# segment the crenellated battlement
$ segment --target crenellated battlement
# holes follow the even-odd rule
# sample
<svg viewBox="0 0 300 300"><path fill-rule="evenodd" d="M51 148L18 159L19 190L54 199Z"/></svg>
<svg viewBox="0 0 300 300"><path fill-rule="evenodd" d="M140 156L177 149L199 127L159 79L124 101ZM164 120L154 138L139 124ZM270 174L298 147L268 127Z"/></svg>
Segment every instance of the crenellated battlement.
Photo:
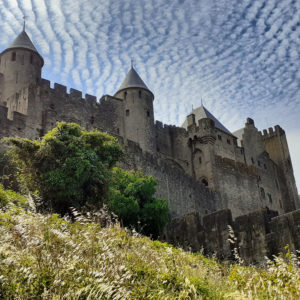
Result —
<svg viewBox="0 0 300 300"><path fill-rule="evenodd" d="M155 124L156 129L163 131L164 129L167 132L175 132L182 135L186 135L187 137L187 130L184 128L173 125L171 125L165 124L159 121L156 121Z"/></svg>
<svg viewBox="0 0 300 300"><path fill-rule="evenodd" d="M261 134L263 139L265 139L277 136L281 136L285 134L285 131L278 125L276 125L276 126L268 128L268 130L266 129L264 129L262 133L261 130L259 133Z"/></svg>
<svg viewBox="0 0 300 300"><path fill-rule="evenodd" d="M85 94L84 98L82 93L83 92L72 88L70 88L69 94L67 91L67 86L62 85L58 83L54 83L54 85L52 89L51 86L51 82L48 80L42 78L39 83L39 84L42 88L50 93L54 93L57 97L61 98L65 98L67 100L74 101L72 100L78 101L78 100L89 105L98 105L103 97L98 101L97 97L89 94Z"/></svg>

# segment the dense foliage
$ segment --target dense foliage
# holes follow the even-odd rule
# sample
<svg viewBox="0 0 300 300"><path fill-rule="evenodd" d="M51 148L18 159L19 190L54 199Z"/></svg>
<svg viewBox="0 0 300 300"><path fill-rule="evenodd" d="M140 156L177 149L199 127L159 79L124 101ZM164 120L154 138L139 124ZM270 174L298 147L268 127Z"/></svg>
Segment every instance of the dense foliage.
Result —
<svg viewBox="0 0 300 300"><path fill-rule="evenodd" d="M76 124L62 122L40 140L33 140L18 138L7 138L7 142L14 145L9 153L14 165L19 169L19 179L28 190L38 196L39 202L44 210L57 212L63 215L69 211L71 207L81 209L85 206L84 210L92 208L100 209L105 201L112 212L116 214L124 226L134 227L140 232L156 237L160 234L168 219L168 209L166 200L153 197L157 183L152 176L144 176L141 172L127 171L113 167L122 155L122 150L116 139L109 135L98 131L88 132Z"/></svg>
<svg viewBox="0 0 300 300"><path fill-rule="evenodd" d="M161 233L168 220L168 207L166 199L154 198L155 189L157 182L152 176L145 176L141 171L125 171L119 168L114 168L113 173L112 180L110 184L110 192L108 198L108 207L118 216L120 221L126 226L133 226L140 232L142 232L148 235L151 234L156 237Z"/></svg>
<svg viewBox="0 0 300 300"><path fill-rule="evenodd" d="M101 204L106 196L112 168L120 157L122 152L121 147L115 138L107 134L96 131L88 132L75 123L66 123L62 122L57 124L56 128L49 132L40 140L33 140L18 138L9 138L5 140L13 145L10 155L17 166L19 170L19 177L30 191L38 194L43 200L44 208L50 208L54 211L63 214L67 212L69 207L81 207L87 203L97 205Z"/></svg>
<svg viewBox="0 0 300 300"><path fill-rule="evenodd" d="M214 259L206 258L200 254L192 254L157 241L152 241L136 233L122 228L117 224L105 228L82 218L74 222L67 221L55 215L44 215L27 212L18 207L0 211L0 299L7 299L271 299L300 299L300 277L299 260L290 254L288 258L278 257L263 268L248 267L237 265L224 265L217 263Z"/></svg>
<svg viewBox="0 0 300 300"><path fill-rule="evenodd" d="M27 208L29 208L29 204L27 198L11 190L6 190L2 187L4 186L0 184L0 208L3 208L7 206L7 205L14 204L20 207Z"/></svg>

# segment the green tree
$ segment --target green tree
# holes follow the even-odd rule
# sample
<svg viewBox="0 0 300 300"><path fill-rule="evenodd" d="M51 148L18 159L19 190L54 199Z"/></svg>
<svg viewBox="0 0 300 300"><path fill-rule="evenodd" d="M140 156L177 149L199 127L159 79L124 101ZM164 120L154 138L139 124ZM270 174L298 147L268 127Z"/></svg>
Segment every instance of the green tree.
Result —
<svg viewBox="0 0 300 300"><path fill-rule="evenodd" d="M42 202L45 208L51 208L56 212L63 214L67 212L70 206L78 208L86 204L98 205L103 203L103 201L106 196L112 168L123 153L120 145L115 138L107 134L96 131L88 132L75 123L68 123L62 122L57 124L56 128L47 133L41 140L32 140L21 138L7 138L6 141L13 146L9 154L18 167L20 181L27 186L29 191L36 193L42 198Z"/></svg>
<svg viewBox="0 0 300 300"><path fill-rule="evenodd" d="M156 237L161 233L168 220L168 205L166 199L154 198L155 188L158 182L151 176L145 176L141 171L125 171L119 168L113 168L113 173L112 180L110 184L110 190L107 202L109 209L115 213L125 226L133 226L137 229L148 235L151 234Z"/></svg>

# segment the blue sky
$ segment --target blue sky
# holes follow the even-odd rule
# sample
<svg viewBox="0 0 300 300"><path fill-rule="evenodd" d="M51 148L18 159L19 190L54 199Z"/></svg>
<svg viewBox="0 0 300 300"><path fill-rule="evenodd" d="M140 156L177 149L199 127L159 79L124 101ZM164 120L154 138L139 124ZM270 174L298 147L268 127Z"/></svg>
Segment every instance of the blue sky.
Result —
<svg viewBox="0 0 300 300"><path fill-rule="evenodd" d="M228 128L233 131L242 127L247 117L253 118L257 127L261 130L278 124L286 130L297 183L300 188L300 11L300 0L171 0L96 0L0 0L0 18L2 29L0 33L0 46L2 50L9 45L22 28L23 14L27 17L27 32L45 60L43 77L79 90L95 95L99 98L104 94L114 94L130 67L130 60L134 59L134 64L138 72L155 95L155 113L156 119L168 124L180 125L192 108L200 105L202 96L205 106Z"/></svg>

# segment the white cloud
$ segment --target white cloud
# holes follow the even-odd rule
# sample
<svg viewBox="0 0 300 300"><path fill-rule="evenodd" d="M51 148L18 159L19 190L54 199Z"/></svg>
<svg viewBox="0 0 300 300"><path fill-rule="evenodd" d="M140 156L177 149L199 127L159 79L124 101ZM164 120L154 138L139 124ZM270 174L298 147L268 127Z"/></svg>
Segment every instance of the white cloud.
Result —
<svg viewBox="0 0 300 300"><path fill-rule="evenodd" d="M135 67L155 95L155 107L156 119L169 123L180 125L193 106L200 106L201 96L212 113L220 118L224 125L234 130L243 125L247 116L252 116L261 128L279 123L287 132L291 131L295 136L300 130L299 116L300 112L300 57L299 53L300 41L300 2L289 0L202 1L196 0L179 1L149 0L97 0L3 0L0 4L0 19L2 26L0 45L3 50L22 28L23 14L27 16L27 31L46 61L43 77L100 97L102 93L114 94L124 78L130 66L130 60L134 59ZM299 149L291 144L291 152L295 154L293 147ZM300 169L296 162L295 172Z"/></svg>

